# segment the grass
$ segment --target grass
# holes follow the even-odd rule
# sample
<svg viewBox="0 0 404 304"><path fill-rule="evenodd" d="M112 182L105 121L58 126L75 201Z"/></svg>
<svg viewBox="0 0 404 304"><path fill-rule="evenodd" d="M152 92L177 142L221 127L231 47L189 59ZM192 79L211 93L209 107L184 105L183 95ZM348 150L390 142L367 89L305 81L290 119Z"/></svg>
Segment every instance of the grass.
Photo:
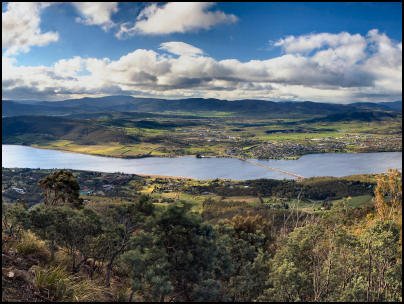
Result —
<svg viewBox="0 0 404 304"><path fill-rule="evenodd" d="M372 196L368 195L360 195L362 196L357 196L349 198L348 201L348 206L352 208L358 208L371 205L372 203L373 205ZM335 203L341 201L342 201L342 199L340 200L333 201L333 203Z"/></svg>
<svg viewBox="0 0 404 304"><path fill-rule="evenodd" d="M155 203L156 205L165 206L167 205L164 201L166 198L168 202L169 201L173 200L178 201L184 201L190 203L192 206L191 210L195 212L200 213L202 212L202 204L207 198L218 199L219 197L220 196L202 195L193 195L182 192L177 192L173 191L175 192L165 193L154 193L150 195L154 198L154 199L162 201L162 203ZM149 194L152 192L141 192L145 194Z"/></svg>
<svg viewBox="0 0 404 304"><path fill-rule="evenodd" d="M79 302L94 301L98 301L103 300L103 290L92 281L84 279L81 280L77 277L71 275L61 266L52 266L48 268L36 267L34 269L34 286L41 292L42 296L52 301L75 301Z"/></svg>
<svg viewBox="0 0 404 304"><path fill-rule="evenodd" d="M53 300L71 300L73 297L73 281L64 268L60 266L55 267L51 267L47 268L35 267L34 272L34 286L39 289L41 293L45 295L48 299Z"/></svg>
<svg viewBox="0 0 404 304"><path fill-rule="evenodd" d="M94 145L82 145L76 144L70 141L64 140L43 144L33 144L32 146L40 148L62 150L71 152L105 156L118 157L137 157L142 156L148 153L154 156L163 156L164 154L154 150L160 146L158 144L144 143L139 144L135 145L125 145L117 143Z"/></svg>
<svg viewBox="0 0 404 304"><path fill-rule="evenodd" d="M43 261L48 261L50 257L50 253L44 241L41 240L36 237L33 233L28 231L24 231L21 238L17 244L16 243L16 248L17 252L25 256L29 256L27 255L33 256Z"/></svg>

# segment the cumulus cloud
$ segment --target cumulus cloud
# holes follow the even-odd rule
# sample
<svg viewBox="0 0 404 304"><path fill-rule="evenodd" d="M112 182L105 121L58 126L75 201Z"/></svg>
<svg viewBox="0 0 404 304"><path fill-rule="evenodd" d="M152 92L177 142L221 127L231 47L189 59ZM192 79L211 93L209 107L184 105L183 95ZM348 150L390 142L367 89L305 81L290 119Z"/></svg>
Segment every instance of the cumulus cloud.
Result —
<svg viewBox="0 0 404 304"><path fill-rule="evenodd" d="M212 11L211 9L214 3L204 2L170 2L163 5L151 4L142 10L137 17L136 22L132 25L128 23L122 24L117 36L119 38L136 34L142 34L157 35L175 33L183 33L203 29L208 29L220 23L233 23L237 21L237 17L231 14L227 14L218 10Z"/></svg>
<svg viewBox="0 0 404 304"><path fill-rule="evenodd" d="M74 77L77 73L83 69L83 62L81 58L81 57L76 56L71 59L64 59L60 60L54 64L54 70L55 74L60 76L63 77Z"/></svg>
<svg viewBox="0 0 404 304"><path fill-rule="evenodd" d="M346 32L342 32L337 34L323 33L303 35L297 37L292 35L281 39L274 43L275 47L276 46L282 47L286 53L305 53L317 49L324 47L336 48L340 46L353 45L363 45L365 42L365 38L358 34L352 35Z"/></svg>
<svg viewBox="0 0 404 304"><path fill-rule="evenodd" d="M59 33L51 31L43 33L40 28L41 19L40 16L42 11L49 6L60 4L57 2L48 3L44 2L9 2L6 9L2 14L2 47L5 51L5 56L15 55L19 53L25 53L29 51L32 46L44 46L59 40ZM101 26L106 31L114 25L111 19L112 14L118 11L118 2L73 2L72 4L80 15L76 20L84 24Z"/></svg>
<svg viewBox="0 0 404 304"><path fill-rule="evenodd" d="M234 99L251 98L275 100L308 100L329 102L376 101L401 99L402 90L402 43L391 40L388 36L376 30L371 30L365 36L346 33L334 34L312 34L287 40L289 37L279 40L279 47L284 48L285 53L277 57L264 60L252 60L243 62L235 59L217 60L203 53L201 49L179 41L163 43L158 50L137 49L115 60L104 58L85 58L77 57L61 60L50 66L19 66L15 60L3 58L3 98L16 98L31 91L33 96L43 95L51 99L57 99L114 94L175 98L186 97L198 97ZM180 56L168 56L167 52ZM294 40L299 46L293 46Z"/></svg>
<svg viewBox="0 0 404 304"><path fill-rule="evenodd" d="M177 41L173 41L171 42L167 42L160 44L160 49L164 50L170 53L181 56L194 56L203 55L203 51L200 49L192 45L182 42Z"/></svg>
<svg viewBox="0 0 404 304"><path fill-rule="evenodd" d="M96 25L101 26L105 31L112 27L115 23L111 20L111 16L118 11L118 2L72 2L72 4L76 9L82 17L78 17L76 20L87 25Z"/></svg>
<svg viewBox="0 0 404 304"><path fill-rule="evenodd" d="M49 6L52 3L34 2L8 2L6 11L2 12L2 48L6 50L5 55L14 55L23 52L28 52L32 46L43 46L58 41L59 37L58 33L50 31L48 32L42 33L40 27L40 15L43 9Z"/></svg>

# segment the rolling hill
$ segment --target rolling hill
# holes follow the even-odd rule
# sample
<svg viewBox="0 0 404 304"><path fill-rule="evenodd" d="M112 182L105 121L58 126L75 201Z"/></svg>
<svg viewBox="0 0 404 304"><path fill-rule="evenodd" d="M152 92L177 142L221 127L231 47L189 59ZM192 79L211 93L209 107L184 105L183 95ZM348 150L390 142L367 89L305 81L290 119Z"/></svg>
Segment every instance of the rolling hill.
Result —
<svg viewBox="0 0 404 304"><path fill-rule="evenodd" d="M177 113L210 112L225 112L237 116L258 116L285 117L298 117L302 115L310 115L321 116L354 111L363 110L400 111L399 102L387 103L357 103L345 105L339 104L320 103L307 101L301 102L278 102L258 100L239 100L233 101L214 99L192 98L186 99L170 100L147 98L137 98L129 96L105 96L107 97L74 99L53 102L37 101L26 102L7 100L2 100L2 106L3 116L40 115L65 115L87 113L110 112L122 112Z"/></svg>
<svg viewBox="0 0 404 304"><path fill-rule="evenodd" d="M128 135L118 128L109 128L105 126L97 124L92 121L86 120L78 120L59 117L45 116L19 116L17 117L7 117L2 119L2 143L6 143L11 144L15 143L20 144L26 141L30 143L58 140L72 140L80 144L86 145L115 142L126 143L135 143L139 140L134 136Z"/></svg>

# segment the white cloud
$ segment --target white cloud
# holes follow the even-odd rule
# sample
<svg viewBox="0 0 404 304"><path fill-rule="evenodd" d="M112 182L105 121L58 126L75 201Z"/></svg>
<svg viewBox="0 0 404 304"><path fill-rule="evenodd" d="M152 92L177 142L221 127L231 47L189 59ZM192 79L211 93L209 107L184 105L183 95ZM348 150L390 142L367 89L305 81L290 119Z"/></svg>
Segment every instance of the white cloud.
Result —
<svg viewBox="0 0 404 304"><path fill-rule="evenodd" d="M101 26L104 30L108 30L110 28L114 25L113 21L111 20L111 16L118 11L118 2L72 2L72 4L77 10L82 17L77 19L78 21L83 23L87 25L96 25Z"/></svg>
<svg viewBox="0 0 404 304"><path fill-rule="evenodd" d="M42 33L40 27L40 15L43 9L51 5L51 3L35 2L9 2L7 5L7 10L2 13L2 48L6 50L5 53L6 56L29 51L31 46L43 46L58 41L59 36L58 33L49 31L49 32Z"/></svg>
<svg viewBox="0 0 404 304"><path fill-rule="evenodd" d="M77 73L83 69L83 61L80 57L76 56L71 59L62 59L55 63L54 67L54 71L56 75L63 77L74 77Z"/></svg>
<svg viewBox="0 0 404 304"><path fill-rule="evenodd" d="M164 50L170 53L181 56L194 56L203 55L203 51L200 49L196 47L186 43L177 41L173 41L171 42L167 42L160 44L160 49Z"/></svg>
<svg viewBox="0 0 404 304"><path fill-rule="evenodd" d="M346 34L329 34L338 42L328 38L327 43L318 43L308 52L309 46L300 47L299 52L289 52L281 56L264 60L252 60L244 62L234 59L217 60L204 54L202 49L180 42L167 42L161 45L161 49L180 56L168 56L165 52L141 49L135 50L116 60L78 57L61 60L50 66L18 66L16 61L3 57L3 98L24 98L21 96L40 96L46 99L56 99L113 94L127 94L168 98L191 97L209 97L232 99L254 98L272 100L308 100L330 102L377 101L400 99L402 94L402 43L393 41L383 33L373 30L365 36ZM319 38L312 35L313 41L323 40L324 34ZM295 37L296 41L301 41L300 37Z"/></svg>
<svg viewBox="0 0 404 304"><path fill-rule="evenodd" d="M142 10L139 14L134 25L127 24L122 24L117 36L119 38L136 34L144 34L155 35L175 33L181 33L203 29L208 29L220 23L233 23L237 21L237 17L231 14L227 14L218 10L213 11L209 10L215 3L205 2L170 2L163 5L151 4Z"/></svg>
<svg viewBox="0 0 404 304"><path fill-rule="evenodd" d="M286 53L304 53L308 52L325 47L335 48L344 45L351 45L360 44L364 42L364 37L358 34L352 35L346 32L342 32L337 34L323 33L298 36L297 37L292 35L285 38L281 39L274 43L275 47L276 46L282 47Z"/></svg>
<svg viewBox="0 0 404 304"><path fill-rule="evenodd" d="M28 52L32 46L44 46L59 40L59 33L51 31L42 33L40 26L41 20L40 15L44 9L52 5L61 4L57 2L8 2L5 10L2 14L2 47L6 56L15 55L19 53L24 53ZM105 30L111 28L114 24L111 19L111 15L118 11L118 2L73 2L72 4L81 16L76 19L85 25L96 25L100 26Z"/></svg>

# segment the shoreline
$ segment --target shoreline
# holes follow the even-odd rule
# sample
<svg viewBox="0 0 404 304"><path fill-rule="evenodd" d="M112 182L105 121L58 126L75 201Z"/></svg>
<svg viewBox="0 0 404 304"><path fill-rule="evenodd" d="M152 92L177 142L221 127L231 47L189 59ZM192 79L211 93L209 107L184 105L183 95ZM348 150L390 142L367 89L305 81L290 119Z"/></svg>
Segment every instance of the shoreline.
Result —
<svg viewBox="0 0 404 304"><path fill-rule="evenodd" d="M190 177L178 176L165 175L149 174L134 174L140 176L144 178L154 178L169 179L173 179L190 180L202 180L200 179Z"/></svg>
<svg viewBox="0 0 404 304"><path fill-rule="evenodd" d="M17 144L12 144L2 143L2 145L9 145L29 147L37 149L52 150L69 153L74 153L93 156L113 158L124 159L132 159L155 158L171 158L192 157L199 158L195 156L198 154L173 155L157 155L145 154L137 156L110 155L105 154L91 153L79 152L65 149L61 149L56 147L46 147L29 145ZM402 150L397 151L397 150L392 151L380 150L375 150L371 151L362 151L358 152L354 151L341 151L313 153L309 153L301 155L290 157L268 158L259 158L255 160L297 160L306 155L321 154L333 153L340 154L345 154L372 153L395 152L402 152ZM225 155L227 156L220 155L215 156L202 156L201 159L208 158L227 158L243 160L248 159L255 159L253 158L244 158L239 156L231 155Z"/></svg>

